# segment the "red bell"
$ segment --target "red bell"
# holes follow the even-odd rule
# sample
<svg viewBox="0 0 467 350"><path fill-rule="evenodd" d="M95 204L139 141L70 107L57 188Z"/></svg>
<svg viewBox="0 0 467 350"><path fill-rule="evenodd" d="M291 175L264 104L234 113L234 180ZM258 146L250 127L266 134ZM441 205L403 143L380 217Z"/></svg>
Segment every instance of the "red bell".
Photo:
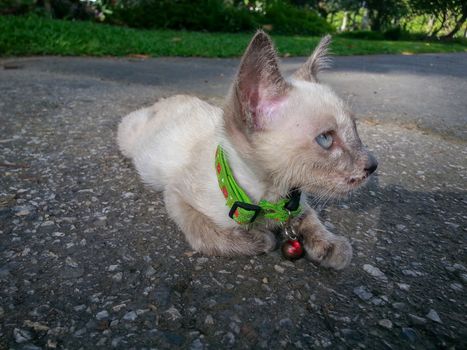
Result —
<svg viewBox="0 0 467 350"><path fill-rule="evenodd" d="M282 244L282 252L284 257L290 260L293 260L298 259L302 256L304 251L303 248L302 243L298 240L291 240L289 239Z"/></svg>

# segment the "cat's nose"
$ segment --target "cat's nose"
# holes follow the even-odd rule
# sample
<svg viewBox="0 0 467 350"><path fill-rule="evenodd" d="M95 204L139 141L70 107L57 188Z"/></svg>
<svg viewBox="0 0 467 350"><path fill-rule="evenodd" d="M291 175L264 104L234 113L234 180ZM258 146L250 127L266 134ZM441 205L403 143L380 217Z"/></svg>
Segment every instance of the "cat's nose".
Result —
<svg viewBox="0 0 467 350"><path fill-rule="evenodd" d="M376 159L373 155L369 154L367 162L364 169L368 176L375 172L378 166L378 163Z"/></svg>

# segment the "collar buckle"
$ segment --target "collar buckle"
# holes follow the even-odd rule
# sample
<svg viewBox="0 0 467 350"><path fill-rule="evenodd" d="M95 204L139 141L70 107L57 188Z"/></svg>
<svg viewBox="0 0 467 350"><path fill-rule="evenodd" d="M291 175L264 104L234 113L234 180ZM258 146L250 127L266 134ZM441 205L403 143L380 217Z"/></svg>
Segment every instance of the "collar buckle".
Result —
<svg viewBox="0 0 467 350"><path fill-rule="evenodd" d="M231 208L229 212L229 217L235 220L234 215L238 207L239 208L249 211L253 211L254 213L249 222L250 223L254 222L262 209L260 206L243 202L237 201L236 201Z"/></svg>

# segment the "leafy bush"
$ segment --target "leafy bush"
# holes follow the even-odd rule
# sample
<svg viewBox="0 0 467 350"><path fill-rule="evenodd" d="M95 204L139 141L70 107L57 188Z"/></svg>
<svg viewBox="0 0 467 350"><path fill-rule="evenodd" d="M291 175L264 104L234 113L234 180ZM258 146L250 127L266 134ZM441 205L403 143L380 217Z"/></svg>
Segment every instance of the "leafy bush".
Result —
<svg viewBox="0 0 467 350"><path fill-rule="evenodd" d="M345 38L355 39L374 40L383 40L384 38L383 33L379 32L367 31L360 30L362 31L358 31L344 32L340 33L339 36Z"/></svg>
<svg viewBox="0 0 467 350"><path fill-rule="evenodd" d="M306 8L299 8L291 5L283 1L279 1L271 1L266 7L264 16L258 16L258 20L263 26L270 27L273 33L284 34L295 34L316 35L320 35L334 31L332 26L322 18L314 11Z"/></svg>
<svg viewBox="0 0 467 350"><path fill-rule="evenodd" d="M273 0L268 2L262 12L256 12L241 5L235 6L224 0L199 0L195 1L185 0L120 0L109 19L115 23L141 28L165 28L169 29L204 30L218 32L228 32L249 31L263 26L267 30L281 34L296 34L319 35L332 31L332 26L323 19L319 17L317 13L309 9L295 7L284 1Z"/></svg>
<svg viewBox="0 0 467 350"><path fill-rule="evenodd" d="M1 0L0 3L0 15L11 14L19 15L20 14L25 14L29 12L34 8L35 4L35 0Z"/></svg>
<svg viewBox="0 0 467 350"><path fill-rule="evenodd" d="M121 0L113 11L113 14L110 18L111 21L133 27L142 28L157 28L216 31L231 32L248 30L257 26L257 23L246 8L238 8L226 5L223 0L199 0L195 2L188 0L143 0L139 1L131 0Z"/></svg>

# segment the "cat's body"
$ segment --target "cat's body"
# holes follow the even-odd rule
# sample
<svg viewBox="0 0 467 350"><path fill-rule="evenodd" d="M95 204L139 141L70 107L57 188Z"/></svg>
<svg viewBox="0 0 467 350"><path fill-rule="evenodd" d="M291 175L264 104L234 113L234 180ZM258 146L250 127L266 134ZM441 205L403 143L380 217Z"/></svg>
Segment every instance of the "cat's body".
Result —
<svg viewBox="0 0 467 350"><path fill-rule="evenodd" d="M324 52L328 42L323 42L307 63L289 80L283 80L277 67L275 55L268 37L260 31L252 41L243 59L239 73L223 108L218 108L191 96L180 95L161 100L154 105L132 113L123 119L118 131L118 143L123 154L131 159L144 182L156 190L163 191L168 213L178 224L193 248L204 253L224 255L255 254L271 250L275 247L275 237L270 231L277 223L267 219L260 220L247 229L231 219L223 194L220 190L214 164L217 146L221 145L226 153L236 181L248 194L254 204L263 199L275 201L286 196L293 186L320 195L341 195L362 183L373 170L368 171L368 163L374 161L361 145L354 123L342 101L328 88L318 83L314 75L324 63ZM349 263L352 254L351 246L345 238L334 235L325 229L302 195L301 203L305 213L292 223L303 237L308 258L327 266L341 269ZM323 152L322 145L316 146L315 137L330 134L336 136L328 136L336 149L330 147Z"/></svg>

